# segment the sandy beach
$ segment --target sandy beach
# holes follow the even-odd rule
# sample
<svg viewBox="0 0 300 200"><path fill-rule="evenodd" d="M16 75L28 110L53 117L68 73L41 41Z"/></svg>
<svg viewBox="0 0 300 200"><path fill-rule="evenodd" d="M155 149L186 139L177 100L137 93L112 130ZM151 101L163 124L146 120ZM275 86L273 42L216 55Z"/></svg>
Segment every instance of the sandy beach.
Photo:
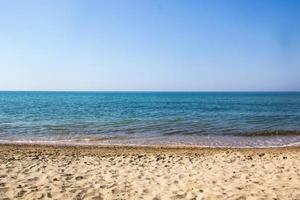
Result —
<svg viewBox="0 0 300 200"><path fill-rule="evenodd" d="M300 199L300 148L237 149L187 148L166 148L126 147L67 147L32 145L0 145L0 199L151 199L155 200L164 199Z"/></svg>

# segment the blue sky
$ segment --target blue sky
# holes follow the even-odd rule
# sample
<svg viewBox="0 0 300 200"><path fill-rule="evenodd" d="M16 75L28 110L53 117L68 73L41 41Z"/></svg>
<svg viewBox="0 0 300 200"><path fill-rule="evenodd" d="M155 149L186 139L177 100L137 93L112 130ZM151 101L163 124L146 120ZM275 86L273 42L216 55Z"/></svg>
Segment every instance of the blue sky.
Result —
<svg viewBox="0 0 300 200"><path fill-rule="evenodd" d="M57 0L15 1L0 1L0 90L103 90L190 91L271 91L300 90L300 1L282 0L202 0L138 0L134 1L120 0L87 0L75 1Z"/></svg>

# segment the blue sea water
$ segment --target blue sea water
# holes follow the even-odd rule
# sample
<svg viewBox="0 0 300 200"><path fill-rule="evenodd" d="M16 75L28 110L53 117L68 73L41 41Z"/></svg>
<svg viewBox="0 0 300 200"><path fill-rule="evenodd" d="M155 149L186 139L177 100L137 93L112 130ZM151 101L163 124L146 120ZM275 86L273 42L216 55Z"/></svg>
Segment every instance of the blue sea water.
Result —
<svg viewBox="0 0 300 200"><path fill-rule="evenodd" d="M295 92L0 92L0 141L4 143L25 142L68 144L107 145L188 145L211 146L248 147L299 145L300 139L300 92Z"/></svg>

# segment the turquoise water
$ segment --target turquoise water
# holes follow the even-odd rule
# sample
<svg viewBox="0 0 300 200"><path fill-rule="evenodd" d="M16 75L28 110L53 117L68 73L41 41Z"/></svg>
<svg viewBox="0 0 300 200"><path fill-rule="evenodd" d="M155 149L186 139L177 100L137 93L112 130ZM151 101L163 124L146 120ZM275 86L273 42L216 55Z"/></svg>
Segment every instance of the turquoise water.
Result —
<svg viewBox="0 0 300 200"><path fill-rule="evenodd" d="M0 92L0 141L4 143L9 142L39 142L85 144L110 144L151 145L159 144L166 145L232 146L272 146L297 145L300 141L300 93L295 92L283 93L262 92L256 93L196 92L190 93L176 92L52 92Z"/></svg>

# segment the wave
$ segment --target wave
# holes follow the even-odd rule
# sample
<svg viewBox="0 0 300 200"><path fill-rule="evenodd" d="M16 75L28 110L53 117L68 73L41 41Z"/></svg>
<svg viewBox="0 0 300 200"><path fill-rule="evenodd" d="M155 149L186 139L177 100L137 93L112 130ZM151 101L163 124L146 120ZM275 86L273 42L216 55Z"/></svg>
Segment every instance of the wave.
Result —
<svg viewBox="0 0 300 200"><path fill-rule="evenodd" d="M71 141L77 142L84 141L92 141L90 142L95 141L95 142L98 141L104 141L121 140L126 140L130 139L129 137L125 136L93 136L95 137L91 136L83 136L81 137L75 137L75 138L68 140Z"/></svg>
<svg viewBox="0 0 300 200"><path fill-rule="evenodd" d="M263 137L278 136L300 136L300 131L288 130L274 130L270 131L253 131L249 132L235 133L231 135L236 136L252 137L265 136Z"/></svg>
<svg viewBox="0 0 300 200"><path fill-rule="evenodd" d="M167 136L177 135L181 135L210 136L231 136L250 137L257 137L262 136L266 137L279 136L300 136L300 131L298 130L272 130L252 131L239 131L239 132L235 130L229 131L228 130L224 131L218 131L218 132L203 130L194 130L196 131L188 130L179 130L171 129L169 130L162 130L162 135Z"/></svg>

